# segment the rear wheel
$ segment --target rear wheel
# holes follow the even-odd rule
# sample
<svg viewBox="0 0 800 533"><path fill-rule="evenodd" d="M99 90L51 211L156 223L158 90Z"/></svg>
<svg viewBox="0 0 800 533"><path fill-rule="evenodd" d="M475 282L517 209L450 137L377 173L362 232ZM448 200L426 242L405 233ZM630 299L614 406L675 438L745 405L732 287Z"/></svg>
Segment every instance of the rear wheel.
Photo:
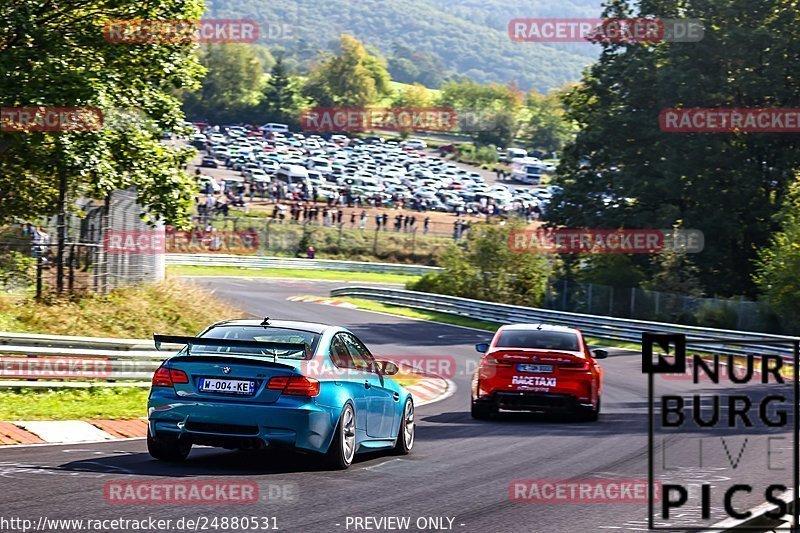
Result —
<svg viewBox="0 0 800 533"><path fill-rule="evenodd" d="M327 466L333 469L342 470L349 468L354 458L356 445L355 416L353 408L350 404L346 404L343 410L336 428L333 440L325 457Z"/></svg>
<svg viewBox="0 0 800 533"><path fill-rule="evenodd" d="M402 455L407 455L413 447L415 435L415 428L414 407L412 399L408 398L405 405L399 430L396 444L394 450L395 454Z"/></svg>
<svg viewBox="0 0 800 533"><path fill-rule="evenodd" d="M581 408L578 414L578 416L581 421L594 422L598 421L601 408L601 400L602 399L598 398L596 408Z"/></svg>
<svg viewBox="0 0 800 533"><path fill-rule="evenodd" d="M480 420L487 420L492 418L498 411L496 407L490 404L480 402L472 401L471 408L471 415L473 419Z"/></svg>
<svg viewBox="0 0 800 533"><path fill-rule="evenodd" d="M192 444L187 442L181 441L177 439L171 440L160 439L151 435L148 430L147 439L147 446L149 454L154 458L162 461L173 462L180 462L185 460L188 456L192 448Z"/></svg>

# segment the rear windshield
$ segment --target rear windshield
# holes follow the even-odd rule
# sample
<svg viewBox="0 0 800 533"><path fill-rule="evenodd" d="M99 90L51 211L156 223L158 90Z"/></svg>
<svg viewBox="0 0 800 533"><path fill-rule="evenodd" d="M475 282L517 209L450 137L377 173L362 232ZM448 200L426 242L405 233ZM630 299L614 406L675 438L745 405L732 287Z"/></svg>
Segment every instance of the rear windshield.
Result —
<svg viewBox="0 0 800 533"><path fill-rule="evenodd" d="M250 341L288 343L307 345L307 349L288 350L284 349L205 346L192 346L191 354L225 353L230 354L261 355L289 359L310 359L319 342L320 334L301 330L258 326L217 326L204 333L202 337L207 338Z"/></svg>
<svg viewBox="0 0 800 533"><path fill-rule="evenodd" d="M575 333L567 332L539 330L509 330L501 333L496 343L496 347L512 348L526 348L571 351L580 351L578 337Z"/></svg>

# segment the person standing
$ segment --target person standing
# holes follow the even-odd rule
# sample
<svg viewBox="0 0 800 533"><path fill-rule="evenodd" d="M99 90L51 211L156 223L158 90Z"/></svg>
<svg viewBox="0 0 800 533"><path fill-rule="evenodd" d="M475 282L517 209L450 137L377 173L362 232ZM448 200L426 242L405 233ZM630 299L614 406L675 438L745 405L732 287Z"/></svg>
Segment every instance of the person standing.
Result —
<svg viewBox="0 0 800 533"><path fill-rule="evenodd" d="M368 216L365 210L362 210L360 216L359 229L363 230L365 229Z"/></svg>
<svg viewBox="0 0 800 533"><path fill-rule="evenodd" d="M430 219L431 218L426 216L426 217L424 220L423 233L427 235L429 230Z"/></svg>

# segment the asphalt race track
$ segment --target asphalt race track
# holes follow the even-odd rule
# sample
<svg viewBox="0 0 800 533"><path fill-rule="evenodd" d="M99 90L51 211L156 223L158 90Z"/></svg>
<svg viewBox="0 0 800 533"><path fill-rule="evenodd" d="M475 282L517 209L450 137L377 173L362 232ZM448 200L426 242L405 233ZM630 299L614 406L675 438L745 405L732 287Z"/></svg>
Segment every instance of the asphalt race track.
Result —
<svg viewBox="0 0 800 533"><path fill-rule="evenodd" d="M0 448L0 475L3 481L2 516L37 520L41 517L72 519L167 519L248 516L274 517L278 530L305 533L368 530L354 527L356 517L411 517L409 531L418 531L417 519L443 518L443 527L423 529L474 532L544 532L647 531L647 505L640 503L515 503L508 497L511 480L647 480L647 382L638 353L611 349L609 358L601 362L605 372L603 411L598 423L584 423L538 415L504 415L490 422L473 421L469 414L469 372L478 358L473 345L490 337L479 331L332 306L285 301L290 295L323 294L342 283L222 278L196 278L194 282L216 289L219 294L255 316L337 323L351 328L376 354L452 355L457 362L456 391L451 397L417 409L417 435L413 453L401 458L385 455L360 456L347 472L325 472L302 456L195 448L186 464L172 465L156 462L147 455L144 439L91 444ZM728 484L743 481L759 487L770 482L791 483L790 470L768 470L765 462L767 435L778 436L782 432L765 430L742 446L743 439L731 435L726 442L708 432L701 466L694 439L674 435L667 438L669 457L657 461L663 482ZM262 501L254 505L111 505L103 498L106 481L168 480L250 480L258 485ZM697 499L661 526L685 527L711 523L724 517L720 495L715 493L709 521L700 521ZM772 466L789 464L788 441L772 441ZM742 511L765 501L761 488L736 497L735 503ZM373 531L397 530L361 521ZM677 379L667 385L677 390L686 384ZM731 458L739 460L735 469L730 466Z"/></svg>

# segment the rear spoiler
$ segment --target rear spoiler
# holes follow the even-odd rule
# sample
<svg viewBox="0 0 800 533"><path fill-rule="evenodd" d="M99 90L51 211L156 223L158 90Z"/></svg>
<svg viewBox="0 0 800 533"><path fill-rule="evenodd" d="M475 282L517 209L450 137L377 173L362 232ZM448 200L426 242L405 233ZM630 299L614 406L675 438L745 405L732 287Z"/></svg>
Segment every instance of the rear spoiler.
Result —
<svg viewBox="0 0 800 533"><path fill-rule="evenodd" d="M186 336L175 336L154 334L153 338L155 343L156 349L160 351L163 344L186 345L190 350L192 346L211 346L237 348L250 348L295 351L302 351L307 358L310 354L310 346L306 343L265 342L228 339L206 338Z"/></svg>

